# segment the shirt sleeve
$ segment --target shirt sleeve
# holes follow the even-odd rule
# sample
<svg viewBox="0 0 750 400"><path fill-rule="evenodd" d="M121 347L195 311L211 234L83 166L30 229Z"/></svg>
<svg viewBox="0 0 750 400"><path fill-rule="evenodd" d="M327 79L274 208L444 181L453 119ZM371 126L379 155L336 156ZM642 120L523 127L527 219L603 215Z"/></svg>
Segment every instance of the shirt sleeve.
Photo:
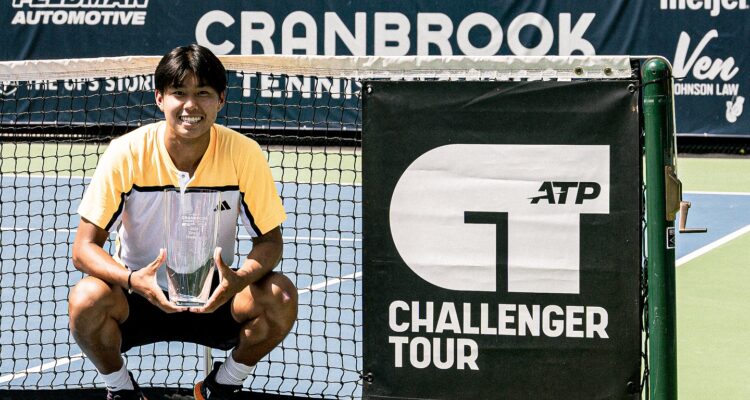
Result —
<svg viewBox="0 0 750 400"><path fill-rule="evenodd" d="M86 189L78 209L79 215L102 229L109 231L116 227L121 215L126 195L132 185L127 179L131 174L127 173L128 167L126 156L118 147L119 142L115 139L110 144L101 157L98 163L93 176Z"/></svg>
<svg viewBox="0 0 750 400"><path fill-rule="evenodd" d="M257 143L248 139L249 143L245 146L237 146L242 147L247 151L233 155L239 158L237 161L239 178L239 186L243 223L251 236L256 237L266 233L280 225L287 218L269 166L263 152Z"/></svg>

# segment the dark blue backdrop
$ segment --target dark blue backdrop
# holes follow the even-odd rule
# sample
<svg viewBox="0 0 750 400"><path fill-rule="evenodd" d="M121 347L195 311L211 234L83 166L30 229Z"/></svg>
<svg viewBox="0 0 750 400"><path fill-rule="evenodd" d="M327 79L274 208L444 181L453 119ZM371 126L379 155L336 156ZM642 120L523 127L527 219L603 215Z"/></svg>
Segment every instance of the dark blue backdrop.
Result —
<svg viewBox="0 0 750 400"><path fill-rule="evenodd" d="M750 35L750 7L747 0L623 0L601 1L551 0L526 1L472 0L458 2L445 0L417 1L307 1L268 0L250 1L224 0L181 0L177 1L133 0L10 0L0 4L1 39L0 60L12 60L139 55L161 55L178 45L195 42L207 45L219 54L242 54L437 55L441 54L554 55L585 54L612 55L661 55L672 61L675 76L682 78L676 84L677 129L680 134L734 136L750 136L750 121L743 109L750 78L746 70L750 65L746 40Z"/></svg>

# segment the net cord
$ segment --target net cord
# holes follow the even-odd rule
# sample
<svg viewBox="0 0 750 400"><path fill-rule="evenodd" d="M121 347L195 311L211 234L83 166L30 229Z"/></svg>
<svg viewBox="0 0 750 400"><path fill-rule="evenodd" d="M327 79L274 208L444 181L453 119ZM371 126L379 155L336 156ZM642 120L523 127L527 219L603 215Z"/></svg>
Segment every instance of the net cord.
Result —
<svg viewBox="0 0 750 400"><path fill-rule="evenodd" d="M379 78L402 79L440 78L492 79L505 80L518 78L529 79L565 79L630 78L632 74L629 56L494 56L478 57L456 56L404 56L398 57L376 56L309 56L287 55L258 55L246 56L228 55L219 57L227 70L269 74L328 76L344 76L357 79L375 79ZM0 81L31 81L46 80L112 78L152 74L161 57L157 56L130 56L124 57L12 61L0 62Z"/></svg>

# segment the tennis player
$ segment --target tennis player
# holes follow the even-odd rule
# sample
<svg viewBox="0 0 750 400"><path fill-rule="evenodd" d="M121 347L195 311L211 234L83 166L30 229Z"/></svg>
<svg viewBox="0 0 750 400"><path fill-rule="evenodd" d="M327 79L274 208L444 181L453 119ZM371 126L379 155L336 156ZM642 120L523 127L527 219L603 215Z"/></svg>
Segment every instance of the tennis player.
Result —
<svg viewBox="0 0 750 400"><path fill-rule="evenodd" d="M106 383L109 399L146 399L120 355L133 347L160 341L190 342L225 350L234 349L224 363L216 362L211 373L195 386L195 398L211 400L237 398L245 381L258 361L278 345L293 327L297 311L297 290L289 279L271 270L279 263L282 252L281 224L286 216L264 155L256 142L215 122L218 113L225 104L226 72L219 59L204 47L192 45L174 49L162 58L155 71L156 103L166 116L163 121L144 126L113 140L102 156L78 210L80 221L73 247L73 264L86 275L71 291L69 298L70 329L78 345L95 366ZM164 231L163 189L183 186L220 189L222 201L219 230L214 260L220 276L215 277L212 295L203 307L179 308L168 300L165 268ZM238 270L231 269L238 218L253 238L252 249ZM111 230L117 230L117 244L114 257L103 249Z"/></svg>

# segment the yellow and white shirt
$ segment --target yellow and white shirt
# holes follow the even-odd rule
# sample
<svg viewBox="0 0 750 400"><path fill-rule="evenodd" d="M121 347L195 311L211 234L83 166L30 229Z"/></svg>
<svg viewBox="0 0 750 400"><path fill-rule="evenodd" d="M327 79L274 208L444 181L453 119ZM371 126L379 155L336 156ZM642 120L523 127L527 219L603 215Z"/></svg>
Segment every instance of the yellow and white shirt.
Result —
<svg viewBox="0 0 750 400"><path fill-rule="evenodd" d="M162 199L164 190L170 188L210 188L221 192L221 209L216 245L222 248L222 259L228 266L233 263L238 215L252 238L264 234L281 224L287 218L265 157L260 147L255 141L221 125L213 125L210 134L210 143L192 178L175 167L164 145L165 122L159 122L144 126L113 140L100 159L95 172L78 208L79 215L106 231L117 230L116 259L133 270L143 268L154 260L165 245L165 209ZM160 268L157 278L160 287L167 289L165 268Z"/></svg>

